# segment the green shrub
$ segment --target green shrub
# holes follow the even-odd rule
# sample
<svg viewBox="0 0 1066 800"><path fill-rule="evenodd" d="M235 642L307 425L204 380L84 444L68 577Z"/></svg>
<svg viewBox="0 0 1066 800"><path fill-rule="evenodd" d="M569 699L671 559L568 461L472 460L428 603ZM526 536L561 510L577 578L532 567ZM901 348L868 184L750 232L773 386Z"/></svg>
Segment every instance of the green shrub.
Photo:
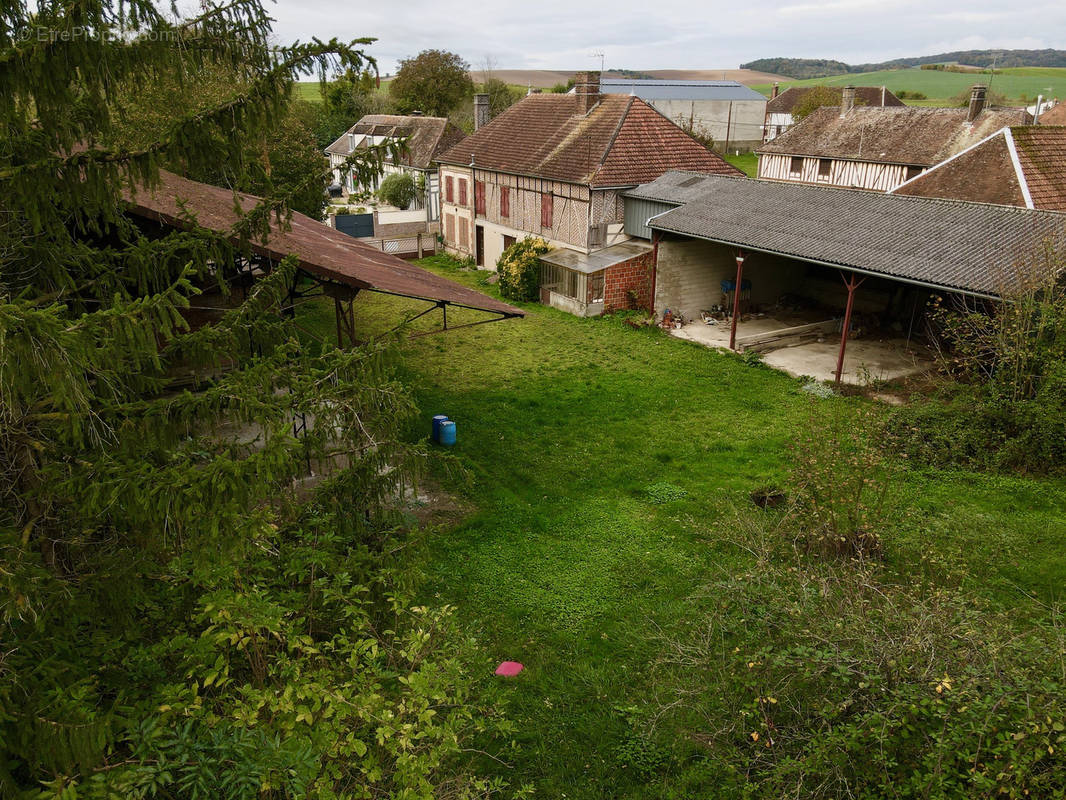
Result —
<svg viewBox="0 0 1066 800"><path fill-rule="evenodd" d="M689 764L702 759L704 787L690 787L690 796L840 798L985 798L1062 797L1066 786L1066 690L1061 634L1054 622L1039 625L1014 608L1001 611L967 593L900 578L875 564L809 559L787 547L789 519L752 511L731 522L737 546L752 555L748 569L720 577L691 596L685 633L664 634L654 670L658 693L649 712L661 723L672 722L692 752Z"/></svg>
<svg viewBox="0 0 1066 800"><path fill-rule="evenodd" d="M408 209L417 195L417 187L413 178L408 173L390 173L381 183L377 191L377 197L383 202L400 209Z"/></svg>
<svg viewBox="0 0 1066 800"><path fill-rule="evenodd" d="M497 263L497 269L500 275L499 287L502 296L512 300L530 302L536 300L539 292L540 266L539 256L547 252L551 248L544 240L530 236L514 243L504 251Z"/></svg>

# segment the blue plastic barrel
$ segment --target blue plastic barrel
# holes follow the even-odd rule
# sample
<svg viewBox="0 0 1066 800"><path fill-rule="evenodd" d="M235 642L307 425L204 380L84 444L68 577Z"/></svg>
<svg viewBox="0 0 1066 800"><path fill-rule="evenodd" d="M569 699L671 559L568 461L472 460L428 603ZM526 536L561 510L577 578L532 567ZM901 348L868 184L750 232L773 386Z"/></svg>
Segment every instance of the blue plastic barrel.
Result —
<svg viewBox="0 0 1066 800"><path fill-rule="evenodd" d="M439 443L444 446L453 446L456 442L456 427L454 421L446 420L440 423L439 438Z"/></svg>
<svg viewBox="0 0 1066 800"><path fill-rule="evenodd" d="M439 415L435 415L432 419L432 423L431 440L440 443L440 427L441 423L449 419L446 415L441 414Z"/></svg>

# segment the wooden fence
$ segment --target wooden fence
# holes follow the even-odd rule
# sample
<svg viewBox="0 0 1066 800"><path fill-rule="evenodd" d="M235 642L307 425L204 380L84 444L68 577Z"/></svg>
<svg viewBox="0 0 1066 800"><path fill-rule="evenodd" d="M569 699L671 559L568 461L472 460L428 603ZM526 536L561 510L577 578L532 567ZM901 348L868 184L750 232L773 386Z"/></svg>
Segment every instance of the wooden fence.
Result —
<svg viewBox="0 0 1066 800"><path fill-rule="evenodd" d="M425 256L434 254L436 245L436 235L431 233L419 233L414 235L398 237L380 238L361 238L360 241L384 252L402 258L421 258Z"/></svg>

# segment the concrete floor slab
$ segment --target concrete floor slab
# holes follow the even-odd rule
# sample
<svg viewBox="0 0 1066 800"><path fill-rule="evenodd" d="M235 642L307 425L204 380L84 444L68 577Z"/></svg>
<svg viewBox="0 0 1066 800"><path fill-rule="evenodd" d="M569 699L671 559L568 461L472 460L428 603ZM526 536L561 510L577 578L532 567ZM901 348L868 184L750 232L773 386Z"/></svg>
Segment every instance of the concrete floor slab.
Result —
<svg viewBox="0 0 1066 800"><path fill-rule="evenodd" d="M932 367L934 363L933 355L928 348L912 340L909 344L904 338L871 338L850 338L846 350L842 382L857 385L865 385L873 381L898 379L922 372ZM839 334L825 335L824 340L775 349L764 354L764 363L794 376L809 376L819 380L833 380L839 348ZM709 325L699 322L692 322L670 332L673 336L712 347L728 349L730 326L728 320ZM738 323L738 337L782 329L801 323L791 319L768 317L755 318Z"/></svg>

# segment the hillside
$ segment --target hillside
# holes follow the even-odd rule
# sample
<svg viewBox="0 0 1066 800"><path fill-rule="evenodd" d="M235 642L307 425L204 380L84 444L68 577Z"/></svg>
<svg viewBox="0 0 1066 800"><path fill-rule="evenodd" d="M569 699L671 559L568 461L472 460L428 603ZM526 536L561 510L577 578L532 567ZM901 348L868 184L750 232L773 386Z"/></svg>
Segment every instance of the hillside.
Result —
<svg viewBox="0 0 1066 800"><path fill-rule="evenodd" d="M885 86L893 93L908 92L907 102L911 102L916 93L924 95L923 104L950 105L954 99L967 92L974 83L991 83L992 92L1006 96L1013 103L1029 102L1037 96L1066 98L1066 68L1031 68L996 69L996 75L950 72L912 68L883 70L790 81L780 81L781 87L823 85L841 86L848 85ZM772 82L752 87L770 96Z"/></svg>
<svg viewBox="0 0 1066 800"><path fill-rule="evenodd" d="M607 70L606 75L610 77L636 77L656 79L685 80L734 80L749 86L787 80L797 77L788 73L776 73L745 69L640 70L626 70ZM578 70L536 70L494 69L492 76L507 83L536 88L548 89L560 83L565 84ZM475 81L482 80L483 73L479 70L474 70L470 74Z"/></svg>
<svg viewBox="0 0 1066 800"><path fill-rule="evenodd" d="M882 62L851 65L839 61L819 59L777 58L760 59L741 65L742 69L790 75L798 79L826 77L851 73L863 73L920 66L924 64L947 63L956 63L981 67L991 67L994 62L997 67L1049 67L1066 68L1066 50L1047 49L1043 50L980 50L958 51L927 56L904 58Z"/></svg>

